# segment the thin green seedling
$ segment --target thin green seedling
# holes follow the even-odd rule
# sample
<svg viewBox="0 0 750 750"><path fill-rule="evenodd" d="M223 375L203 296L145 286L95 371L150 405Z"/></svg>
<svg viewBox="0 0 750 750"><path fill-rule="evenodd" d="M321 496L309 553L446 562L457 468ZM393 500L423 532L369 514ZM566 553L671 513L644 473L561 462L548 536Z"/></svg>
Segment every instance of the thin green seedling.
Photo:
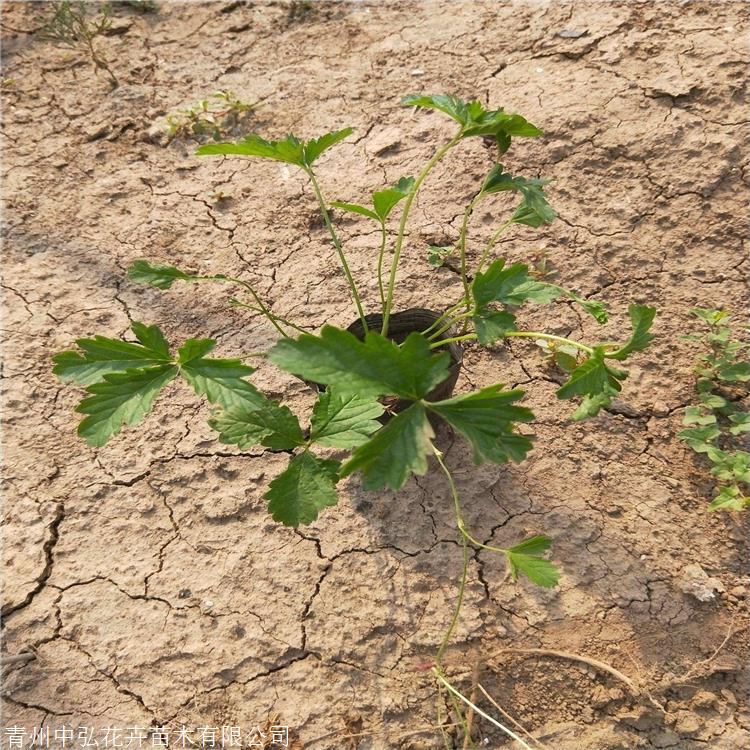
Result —
<svg viewBox="0 0 750 750"><path fill-rule="evenodd" d="M104 70L109 77L113 88L119 87L119 82L108 62L95 45L96 38L104 34L111 26L111 12L109 6L103 5L95 18L89 20L87 16L87 3L64 0L52 4L51 15L35 18L41 25L36 33L41 38L62 46L85 51L90 58L95 70Z"/></svg>
<svg viewBox="0 0 750 750"><path fill-rule="evenodd" d="M739 511L750 507L750 452L745 450L750 430L750 362L748 355L749 344L736 338L731 316L728 312L716 309L694 308L690 312L708 328L706 333L682 337L702 345L703 351L695 367L697 377L696 386L699 404L686 407L683 422L686 428L677 434L696 453L705 456L711 464L710 472L716 481L715 495L708 507L709 511L724 510ZM746 326L738 326L746 333L750 329Z"/></svg>

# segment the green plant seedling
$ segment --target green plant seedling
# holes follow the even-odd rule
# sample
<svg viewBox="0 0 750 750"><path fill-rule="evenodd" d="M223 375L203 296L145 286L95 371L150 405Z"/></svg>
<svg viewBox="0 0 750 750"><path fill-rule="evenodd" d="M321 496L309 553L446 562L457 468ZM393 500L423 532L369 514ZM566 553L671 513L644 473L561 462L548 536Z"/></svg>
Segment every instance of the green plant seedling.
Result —
<svg viewBox="0 0 750 750"><path fill-rule="evenodd" d="M107 61L96 48L94 41L97 37L105 33L111 26L111 11L107 5L102 6L97 16L91 20L87 20L87 3L64 0L52 4L52 15L36 18L42 25L37 32L40 38L51 41L59 45L87 52L96 70L104 70L110 78L113 88L119 87L119 82Z"/></svg>
<svg viewBox="0 0 750 750"><path fill-rule="evenodd" d="M475 464L521 462L533 447L527 428L534 420L533 412L521 403L525 391L496 382L454 396L451 391L462 345L496 348L514 337L540 343L551 363L566 375L556 397L579 401L571 419L582 420L608 408L628 375L625 362L648 347L656 309L633 303L628 311L632 332L625 342L584 343L569 337L523 328L519 313L525 304L546 305L558 300L578 305L601 325L609 320L604 304L543 280L526 263L510 263L492 252L500 234L514 226L525 231L553 223L557 215L546 197L550 179L514 175L501 163L493 164L465 209L460 230L449 248L432 248L434 266L455 258L455 296L433 304L440 309L425 323L396 335L392 330L398 271L406 243L409 213L421 187L437 164L469 137L493 138L500 158L505 159L514 138L540 137L541 131L522 116L447 95L404 97L404 105L436 110L455 120L455 130L413 177L401 177L395 184L374 191L366 202L327 201L317 177L318 163L353 132L348 126L308 140L290 134L274 141L253 133L238 141L204 144L197 149L198 156L260 158L296 168L307 178L346 282L357 317L350 330L327 324L314 333L273 311L248 279L216 274L206 275L143 259L134 262L127 272L131 281L167 291L176 283L207 283L237 286L248 298L229 298L230 305L265 317L280 337L268 351L256 353L278 368L316 386L317 400L304 418L262 395L249 380L255 370L237 360L209 358L214 340L189 338L175 352L157 326L134 323L132 343L102 336L77 340L78 349L56 355L53 370L62 380L85 389L78 432L91 446L100 446L145 417L166 384L180 379L214 407L209 423L221 441L243 451L255 447L288 454L287 467L269 483L265 496L271 517L291 528L310 523L338 501L338 487L350 476L357 475L366 491L397 490L435 465L446 477L462 547L463 569L453 618L435 658L436 674L459 615L466 581L470 547L504 555L512 581L524 576L540 587L553 587L559 580L558 568L545 557L552 539L540 533L506 548L483 543L466 528L455 479L443 455L434 444L436 422L444 422L469 445ZM354 219L374 222L380 238L369 271L378 295L363 296L332 218L331 207L352 215ZM503 191L519 197L509 216L479 249L468 246L468 224L476 206ZM385 404L401 404L385 415ZM449 382L449 392L434 395Z"/></svg>
<svg viewBox="0 0 750 750"><path fill-rule="evenodd" d="M171 138L178 137L210 135L214 140L219 140L229 132L245 121L248 115L259 106L261 102L249 103L243 101L230 91L226 90L220 90L213 93L210 97L184 109L179 109L176 113L167 115L166 120L166 127L167 133Z"/></svg>
<svg viewBox="0 0 750 750"><path fill-rule="evenodd" d="M699 358L695 368L697 379L696 386L699 404L685 408L683 423L687 428L677 434L695 452L706 456L712 466L711 473L716 479L716 492L708 510L742 510L750 506L750 453L744 449L747 445L747 434L750 430L750 413L748 402L750 391L750 361L747 355L749 344L736 339L733 330L731 316L724 310L694 308L690 312L707 326L707 332L701 335L691 335L683 338L703 344L704 352Z"/></svg>

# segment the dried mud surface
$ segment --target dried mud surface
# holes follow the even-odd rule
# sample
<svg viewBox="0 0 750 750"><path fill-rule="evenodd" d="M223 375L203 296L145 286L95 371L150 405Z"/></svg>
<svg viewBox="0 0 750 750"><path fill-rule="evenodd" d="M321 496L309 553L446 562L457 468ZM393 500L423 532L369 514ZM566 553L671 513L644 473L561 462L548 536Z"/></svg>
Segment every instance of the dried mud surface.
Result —
<svg viewBox="0 0 750 750"><path fill-rule="evenodd" d="M39 7L4 3L4 186L4 654L34 646L38 659L6 669L3 687L5 725L259 725L274 717L290 726L297 745L312 748L439 748L435 688L425 670L450 617L461 559L448 491L437 473L410 482L401 494L365 494L351 481L341 504L298 533L271 524L260 495L283 461L262 451L243 455L218 443L204 422L208 410L182 387L173 387L145 422L98 451L86 448L75 436L75 389L62 386L50 373L50 357L83 334L127 335L130 320L160 323L170 338L213 336L223 357L263 349L275 339L271 327L226 306L227 290L178 286L164 294L126 281L127 263L141 256L204 272L244 275L261 287L276 311L315 329L327 321L346 326L352 318L346 290L301 176L270 163L197 159L192 141L154 138L153 122L219 88L230 88L245 100L268 98L252 126L274 137L290 130L306 138L351 123L356 135L322 159L319 171L327 196L354 200L420 166L451 129L441 116L400 109L402 93L449 91L521 112L544 129L547 137L516 142L507 162L511 170L556 177L550 197L561 216L548 232L515 231L500 246L515 261L544 246L562 284L609 301L613 314L607 337L624 334L627 302L656 303L660 310L651 354L637 358L621 404L591 423L571 424L554 396L555 383L530 346L515 344L492 352L468 348L460 387L503 381L524 386L539 418L536 450L521 466L473 468L467 446L444 432L437 438L458 478L469 525L478 538L501 544L547 532L564 576L555 591L508 583L504 566L488 552L474 553L464 613L446 661L455 681L469 691L476 659L481 681L498 703L551 749L572 750L643 748L734 750L748 743L746 622L748 598L746 531L739 517L705 513L711 487L705 470L674 436L692 393L689 307L696 305L746 309L748 5L740 2L527 3L455 2L315 4L292 15L285 4L216 3L160 3L156 16L117 7L115 32L100 42L123 84L113 92L82 57L26 34ZM430 177L413 217L397 305L440 305L461 286L450 270L427 270L425 245L455 238L464 204L491 163L491 152L477 139L464 145ZM302 384L261 363L253 381L303 415L312 397ZM594 325L563 303L527 315L553 332L594 336ZM355 274L372 267L376 239L366 222L345 220L343 228ZM608 663L633 680L636 690L598 667L537 654L502 653L507 648L557 649ZM697 564L716 580L716 597L703 603L680 588L686 566ZM474 244L503 216L500 202L474 217ZM486 747L511 747L489 724L480 724Z"/></svg>

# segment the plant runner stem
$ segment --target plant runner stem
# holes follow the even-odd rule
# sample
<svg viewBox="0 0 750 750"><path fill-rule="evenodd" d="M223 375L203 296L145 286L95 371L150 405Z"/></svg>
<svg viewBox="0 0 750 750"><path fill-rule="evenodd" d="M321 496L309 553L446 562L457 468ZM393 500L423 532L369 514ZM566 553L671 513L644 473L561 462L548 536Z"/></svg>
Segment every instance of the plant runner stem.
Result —
<svg viewBox="0 0 750 750"><path fill-rule="evenodd" d="M379 292L381 303L381 311L384 315L386 302L382 271L387 236L385 222L381 222L381 244L378 257L377 272Z"/></svg>
<svg viewBox="0 0 750 750"><path fill-rule="evenodd" d="M461 138L461 131L436 152L416 179L411 191L406 198L399 225L391 266L388 287L384 309L381 335L387 336L390 315L393 304L393 299L396 276L403 244L405 228L411 206L423 181L434 167Z"/></svg>
<svg viewBox="0 0 750 750"><path fill-rule="evenodd" d="M464 212L459 241L461 279L464 289L464 294L468 311L471 306L471 293L468 282L466 256L466 248L468 225L469 220L476 206L484 196L483 192L479 192L468 205Z"/></svg>
<svg viewBox="0 0 750 750"><path fill-rule="evenodd" d="M458 342L469 340L473 340L477 338L477 334L468 334L441 340L430 344L430 349L438 348L438 347L449 343Z"/></svg>
<svg viewBox="0 0 750 750"><path fill-rule="evenodd" d="M436 668L440 669L442 657L457 623L463 600L467 578L469 553L467 539L462 530L461 535L463 563L461 581L452 619L439 647L435 659ZM448 481L453 499L456 519L459 530L463 527L460 502L454 480L443 460L442 455L438 449L433 446L433 453Z"/></svg>
<svg viewBox="0 0 750 750"><path fill-rule="evenodd" d="M513 219L510 219L501 225L492 236L484 250L479 264L476 271L477 275L481 271L491 251L498 239L505 229L513 223Z"/></svg>
<svg viewBox="0 0 750 750"><path fill-rule="evenodd" d="M564 337L532 331L509 331L504 334L505 337L530 337L553 341L570 345L589 354L594 354L594 349L578 342Z"/></svg>
<svg viewBox="0 0 750 750"><path fill-rule="evenodd" d="M473 311L469 311L455 316L451 318L442 326L427 338L432 341L455 325L460 320L473 316Z"/></svg>
<svg viewBox="0 0 750 750"><path fill-rule="evenodd" d="M464 306L464 300L462 299L461 301L447 309L439 318L427 328L420 332L425 335L431 331L437 326L449 317L460 308Z"/></svg>
<svg viewBox="0 0 750 750"><path fill-rule="evenodd" d="M331 221L327 207L314 173L310 167L304 169L308 175L320 208L321 214L327 229L331 236L332 242L336 250L350 289L351 294L358 312L365 334L368 328L358 290L349 268L341 243Z"/></svg>
<svg viewBox="0 0 750 750"><path fill-rule="evenodd" d="M200 276L194 277L198 280L212 281L226 283L234 283L239 285L246 289L251 295L257 304L257 308L240 302L236 300L230 300L231 304L249 309L258 312L266 317L282 336L289 338L288 334L278 325L278 321L292 328L301 332L306 332L296 325L272 313L263 302L253 287L247 282L241 279L236 278L223 275L214 275L212 276Z"/></svg>
<svg viewBox="0 0 750 750"><path fill-rule="evenodd" d="M272 313L266 313L259 308L242 302L232 297L228 302L233 306L248 309L254 312L259 313L265 316L275 325L274 320L296 330L301 333L307 333L308 331L285 319ZM290 336L283 331L281 331L282 335L287 338ZM280 330L277 325L277 330Z"/></svg>

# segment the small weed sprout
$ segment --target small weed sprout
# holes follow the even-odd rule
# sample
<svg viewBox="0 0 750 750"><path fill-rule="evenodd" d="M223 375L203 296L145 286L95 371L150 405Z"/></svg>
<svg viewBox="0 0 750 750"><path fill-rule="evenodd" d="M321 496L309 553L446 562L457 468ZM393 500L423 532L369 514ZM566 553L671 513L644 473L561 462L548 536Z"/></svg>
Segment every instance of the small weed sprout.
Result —
<svg viewBox="0 0 750 750"><path fill-rule="evenodd" d="M54 11L50 17L40 17L36 19L43 24L37 33L41 38L72 49L83 50L89 55L96 70L104 70L109 77L114 88L119 87L119 82L105 58L98 52L93 41L111 27L111 12L108 6L103 6L98 16L92 20L87 20L87 9L85 1L72 3L67 0L63 0L54 4Z"/></svg>
<svg viewBox="0 0 750 750"><path fill-rule="evenodd" d="M701 343L707 351L699 359L695 369L697 376L696 388L700 405L686 407L683 423L687 427L678 434L694 452L705 455L712 464L711 473L717 480L716 494L709 506L709 510L742 510L750 506L750 453L739 448L748 446L746 433L750 432L750 417L748 399L750 392L750 362L747 357L748 343L735 340L730 315L725 311L712 309L694 308L690 312L708 326L708 331L701 335L684 336L685 339Z"/></svg>
<svg viewBox="0 0 750 750"><path fill-rule="evenodd" d="M214 140L218 140L242 123L252 111L258 107L260 102L248 103L241 100L233 92L226 90L219 90L206 99L200 101L194 105L180 110L173 114L168 115L166 119L166 130L170 138L210 135Z"/></svg>

